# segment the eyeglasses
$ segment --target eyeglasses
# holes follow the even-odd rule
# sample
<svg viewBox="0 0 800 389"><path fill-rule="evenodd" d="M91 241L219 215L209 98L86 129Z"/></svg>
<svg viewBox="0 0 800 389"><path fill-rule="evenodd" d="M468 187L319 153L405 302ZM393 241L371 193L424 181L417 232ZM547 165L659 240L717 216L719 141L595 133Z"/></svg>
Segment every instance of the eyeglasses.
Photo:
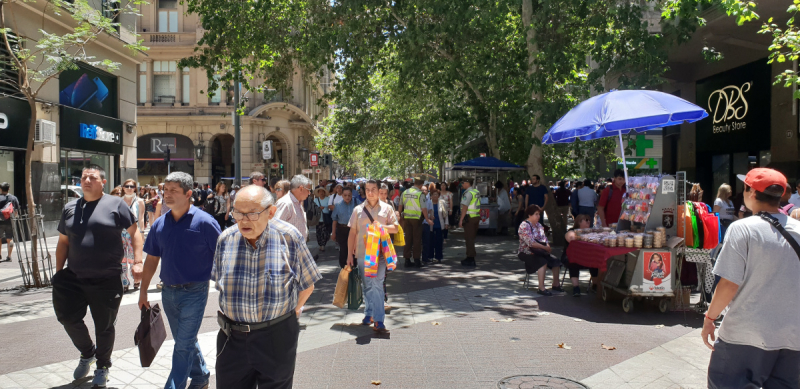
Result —
<svg viewBox="0 0 800 389"><path fill-rule="evenodd" d="M125 185L122 187L126 188L131 189L136 189L136 186L132 185Z"/></svg>
<svg viewBox="0 0 800 389"><path fill-rule="evenodd" d="M265 212L266 211L272 207L270 206L259 212L243 213L236 210L235 209L232 213L232 217L236 220L243 220L246 216L248 220L253 221L257 221L261 213Z"/></svg>

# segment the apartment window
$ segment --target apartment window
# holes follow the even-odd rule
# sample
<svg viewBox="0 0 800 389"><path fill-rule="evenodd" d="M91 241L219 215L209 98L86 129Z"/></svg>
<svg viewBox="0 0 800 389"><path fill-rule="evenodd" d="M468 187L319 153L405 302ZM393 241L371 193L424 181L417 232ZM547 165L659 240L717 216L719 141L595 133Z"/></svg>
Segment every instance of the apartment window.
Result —
<svg viewBox="0 0 800 389"><path fill-rule="evenodd" d="M153 79L153 98L155 103L166 103L170 104L175 103L176 79L175 81L177 61L153 61L153 70L154 74Z"/></svg>
<svg viewBox="0 0 800 389"><path fill-rule="evenodd" d="M0 78L7 80L9 80L15 84L18 82L18 72L13 65L13 61L11 58L12 53L8 51L4 45L0 45ZM21 95L18 88L4 83L0 83L0 95ZM10 32L6 34L13 51L19 51L19 44L15 35Z"/></svg>
<svg viewBox="0 0 800 389"><path fill-rule="evenodd" d="M178 32L178 19L177 0L160 0L158 3L159 12L158 13L158 32Z"/></svg>
<svg viewBox="0 0 800 389"><path fill-rule="evenodd" d="M182 103L186 104L190 104L190 82L189 68L184 68L182 76Z"/></svg>
<svg viewBox="0 0 800 389"><path fill-rule="evenodd" d="M138 81L139 87L138 91L139 95L138 102L141 104L145 104L147 101L147 85L148 87L146 71L147 73L147 62L138 65Z"/></svg>

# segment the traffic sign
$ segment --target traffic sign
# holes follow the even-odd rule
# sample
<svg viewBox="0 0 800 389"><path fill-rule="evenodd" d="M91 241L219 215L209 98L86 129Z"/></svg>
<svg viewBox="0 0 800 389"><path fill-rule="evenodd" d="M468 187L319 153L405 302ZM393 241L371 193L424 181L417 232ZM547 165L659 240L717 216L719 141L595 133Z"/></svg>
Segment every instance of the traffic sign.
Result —
<svg viewBox="0 0 800 389"><path fill-rule="evenodd" d="M302 174L310 174L312 173L312 169L302 169Z"/></svg>
<svg viewBox="0 0 800 389"><path fill-rule="evenodd" d="M317 153L310 153L309 156L310 166L314 167L319 165L319 154Z"/></svg>
<svg viewBox="0 0 800 389"><path fill-rule="evenodd" d="M315 169L315 173L319 174L322 173L322 169Z"/></svg>
<svg viewBox="0 0 800 389"><path fill-rule="evenodd" d="M280 165L279 163L271 163L270 166L273 169L278 169Z"/></svg>
<svg viewBox="0 0 800 389"><path fill-rule="evenodd" d="M255 163L251 166L255 169L263 169L265 165L262 163Z"/></svg>

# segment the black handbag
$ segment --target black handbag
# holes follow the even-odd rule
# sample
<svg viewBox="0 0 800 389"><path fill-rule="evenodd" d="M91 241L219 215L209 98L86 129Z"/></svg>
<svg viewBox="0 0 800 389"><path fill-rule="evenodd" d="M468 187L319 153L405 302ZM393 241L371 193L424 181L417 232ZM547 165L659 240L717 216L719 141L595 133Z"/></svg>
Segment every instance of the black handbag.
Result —
<svg viewBox="0 0 800 389"><path fill-rule="evenodd" d="M139 350L142 367L150 367L156 355L166 338L166 331L159 305L155 304L149 309L143 307L141 317L140 323L136 330L134 337L134 342L137 346Z"/></svg>

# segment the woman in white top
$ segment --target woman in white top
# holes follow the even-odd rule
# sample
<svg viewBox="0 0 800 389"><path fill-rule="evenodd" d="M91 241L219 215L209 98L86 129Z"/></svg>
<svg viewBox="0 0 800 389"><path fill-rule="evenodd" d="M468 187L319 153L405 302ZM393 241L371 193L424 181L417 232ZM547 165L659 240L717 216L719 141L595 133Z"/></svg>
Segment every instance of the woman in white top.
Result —
<svg viewBox="0 0 800 389"><path fill-rule="evenodd" d="M320 223L316 227L316 236L320 252L325 252L325 247L330 237L330 230L325 219L325 215L330 212L328 208L329 197L326 188L320 187L315 190L315 193L314 203L323 210L322 214L320 216Z"/></svg>
<svg viewBox="0 0 800 389"><path fill-rule="evenodd" d="M718 213L722 229L722 237L724 239L727 228L732 222L738 219L733 203L730 199L732 192L731 186L727 184L723 184L719 187L716 200L714 201L713 212Z"/></svg>
<svg viewBox="0 0 800 389"><path fill-rule="evenodd" d="M137 196L137 185L136 181L132 179L127 179L123 185L123 199L130 209L134 216L134 219L140 231L144 231L144 218L145 208L144 201Z"/></svg>
<svg viewBox="0 0 800 389"><path fill-rule="evenodd" d="M507 233L510 222L511 216L510 212L511 208L511 202L508 193L503 184L502 181L496 181L495 187L497 190L498 218L498 226L501 235L505 235Z"/></svg>

